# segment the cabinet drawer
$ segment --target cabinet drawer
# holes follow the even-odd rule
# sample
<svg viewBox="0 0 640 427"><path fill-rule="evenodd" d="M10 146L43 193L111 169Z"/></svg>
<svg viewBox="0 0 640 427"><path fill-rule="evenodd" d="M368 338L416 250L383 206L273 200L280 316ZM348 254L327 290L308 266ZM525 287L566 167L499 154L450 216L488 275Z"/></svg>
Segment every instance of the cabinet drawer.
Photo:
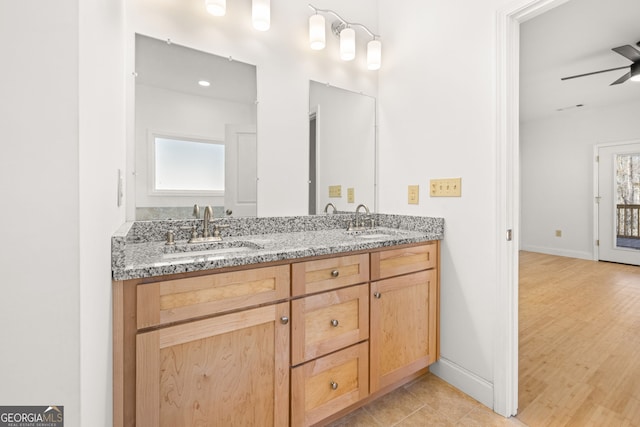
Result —
<svg viewBox="0 0 640 427"><path fill-rule="evenodd" d="M296 365L309 360L367 339L369 332L369 284L364 284L333 291L329 291L292 301L292 364Z"/></svg>
<svg viewBox="0 0 640 427"><path fill-rule="evenodd" d="M364 342L297 367L292 369L291 400L292 426L309 426L359 401L368 395L368 343Z"/></svg>
<svg viewBox="0 0 640 427"><path fill-rule="evenodd" d="M289 298L290 292L290 271L288 265L278 266L223 273L138 285L137 290L137 325L138 329L194 318Z"/></svg>
<svg viewBox="0 0 640 427"><path fill-rule="evenodd" d="M422 245L395 249L371 253L371 280L375 280L433 268L437 266L437 242L432 242Z"/></svg>
<svg viewBox="0 0 640 427"><path fill-rule="evenodd" d="M297 263L292 265L292 275L293 282L292 291L294 296L320 292L350 285L366 282L369 280L369 254L363 254L361 255L356 255L337 257L327 259Z"/></svg>

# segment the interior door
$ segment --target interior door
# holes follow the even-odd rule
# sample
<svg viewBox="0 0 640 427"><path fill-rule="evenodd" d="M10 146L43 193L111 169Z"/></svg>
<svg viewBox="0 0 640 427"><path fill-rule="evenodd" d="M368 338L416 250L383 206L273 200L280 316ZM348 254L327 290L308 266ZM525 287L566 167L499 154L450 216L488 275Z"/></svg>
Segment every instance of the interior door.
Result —
<svg viewBox="0 0 640 427"><path fill-rule="evenodd" d="M257 142L255 125L227 125L225 139L225 211L228 216L244 217L257 215Z"/></svg>
<svg viewBox="0 0 640 427"><path fill-rule="evenodd" d="M602 145L598 147L597 197L598 205L598 237L599 242L598 255L599 260L629 264L640 265L640 141L626 143Z"/></svg>

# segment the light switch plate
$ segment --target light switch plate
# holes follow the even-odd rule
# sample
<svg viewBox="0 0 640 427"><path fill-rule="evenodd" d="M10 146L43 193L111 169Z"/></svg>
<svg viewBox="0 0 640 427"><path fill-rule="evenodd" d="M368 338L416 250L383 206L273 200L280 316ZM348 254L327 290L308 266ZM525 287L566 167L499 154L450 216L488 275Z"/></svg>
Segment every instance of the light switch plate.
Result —
<svg viewBox="0 0 640 427"><path fill-rule="evenodd" d="M332 186L329 186L329 197L332 198L341 198L341 185L336 185Z"/></svg>
<svg viewBox="0 0 640 427"><path fill-rule="evenodd" d="M354 188L348 188L347 191L347 202L350 203L354 203L355 201L355 193Z"/></svg>
<svg viewBox="0 0 640 427"><path fill-rule="evenodd" d="M430 180L430 197L461 197L461 178L449 178L447 179L434 179Z"/></svg>
<svg viewBox="0 0 640 427"><path fill-rule="evenodd" d="M419 186L417 185L409 185L408 188L408 204L419 204Z"/></svg>

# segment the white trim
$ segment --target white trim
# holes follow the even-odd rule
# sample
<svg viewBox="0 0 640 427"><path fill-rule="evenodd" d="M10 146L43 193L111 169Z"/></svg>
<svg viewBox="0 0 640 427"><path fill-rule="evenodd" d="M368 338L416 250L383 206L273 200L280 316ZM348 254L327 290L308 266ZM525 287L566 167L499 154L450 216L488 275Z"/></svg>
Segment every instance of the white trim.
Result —
<svg viewBox="0 0 640 427"><path fill-rule="evenodd" d="M156 156L155 152L156 148L155 142L157 138L161 138L202 143L209 144L220 145L226 148L225 141L205 136L197 136L184 134L168 131L163 131L151 129L147 129L147 195L151 197L165 196L180 197L193 197L197 196L210 197L225 197L225 190L178 190L156 189L156 167L155 160Z"/></svg>
<svg viewBox="0 0 640 427"><path fill-rule="evenodd" d="M593 222L592 226L593 232L593 252L592 259L595 261L599 260L599 244L595 243L599 241L599 156L599 148L604 145L595 144L593 148L593 171L592 175L593 183Z"/></svg>
<svg viewBox="0 0 640 427"><path fill-rule="evenodd" d="M521 250L525 251L534 252L552 255L559 256L575 258L587 260L593 260L593 256L592 252L580 251L569 250L543 246L529 245L523 245Z"/></svg>
<svg viewBox="0 0 640 427"><path fill-rule="evenodd" d="M488 381L478 376L447 359L441 358L438 362L430 366L430 372L457 388L464 391L467 394L481 403L492 408L494 397L494 389L492 384Z"/></svg>
<svg viewBox="0 0 640 427"><path fill-rule="evenodd" d="M631 139L633 140L613 141L615 142L600 143L594 144L593 149L593 230L593 255L592 259L596 261L600 260L600 246L595 243L600 240L599 213L599 203L596 201L600 194L599 187L599 160L598 162L600 149L604 148L634 144L640 143L640 139Z"/></svg>
<svg viewBox="0 0 640 427"><path fill-rule="evenodd" d="M496 91L496 186L497 202L496 211L497 297L496 306L494 376L493 381L493 410L506 417L517 414L518 392L518 276L519 202L519 28L521 23L569 0L518 0L511 2L508 6L497 13ZM514 241L506 241L506 231L513 230Z"/></svg>

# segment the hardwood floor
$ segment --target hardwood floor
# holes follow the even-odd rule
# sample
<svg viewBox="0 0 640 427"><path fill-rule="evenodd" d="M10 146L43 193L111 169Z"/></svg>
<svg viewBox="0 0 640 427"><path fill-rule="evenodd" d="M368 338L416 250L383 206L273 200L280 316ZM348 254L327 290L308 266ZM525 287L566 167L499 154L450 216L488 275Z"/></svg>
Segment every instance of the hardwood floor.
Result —
<svg viewBox="0 0 640 427"><path fill-rule="evenodd" d="M520 252L519 399L519 420L531 427L571 426L640 426L640 267L546 255L537 253Z"/></svg>

